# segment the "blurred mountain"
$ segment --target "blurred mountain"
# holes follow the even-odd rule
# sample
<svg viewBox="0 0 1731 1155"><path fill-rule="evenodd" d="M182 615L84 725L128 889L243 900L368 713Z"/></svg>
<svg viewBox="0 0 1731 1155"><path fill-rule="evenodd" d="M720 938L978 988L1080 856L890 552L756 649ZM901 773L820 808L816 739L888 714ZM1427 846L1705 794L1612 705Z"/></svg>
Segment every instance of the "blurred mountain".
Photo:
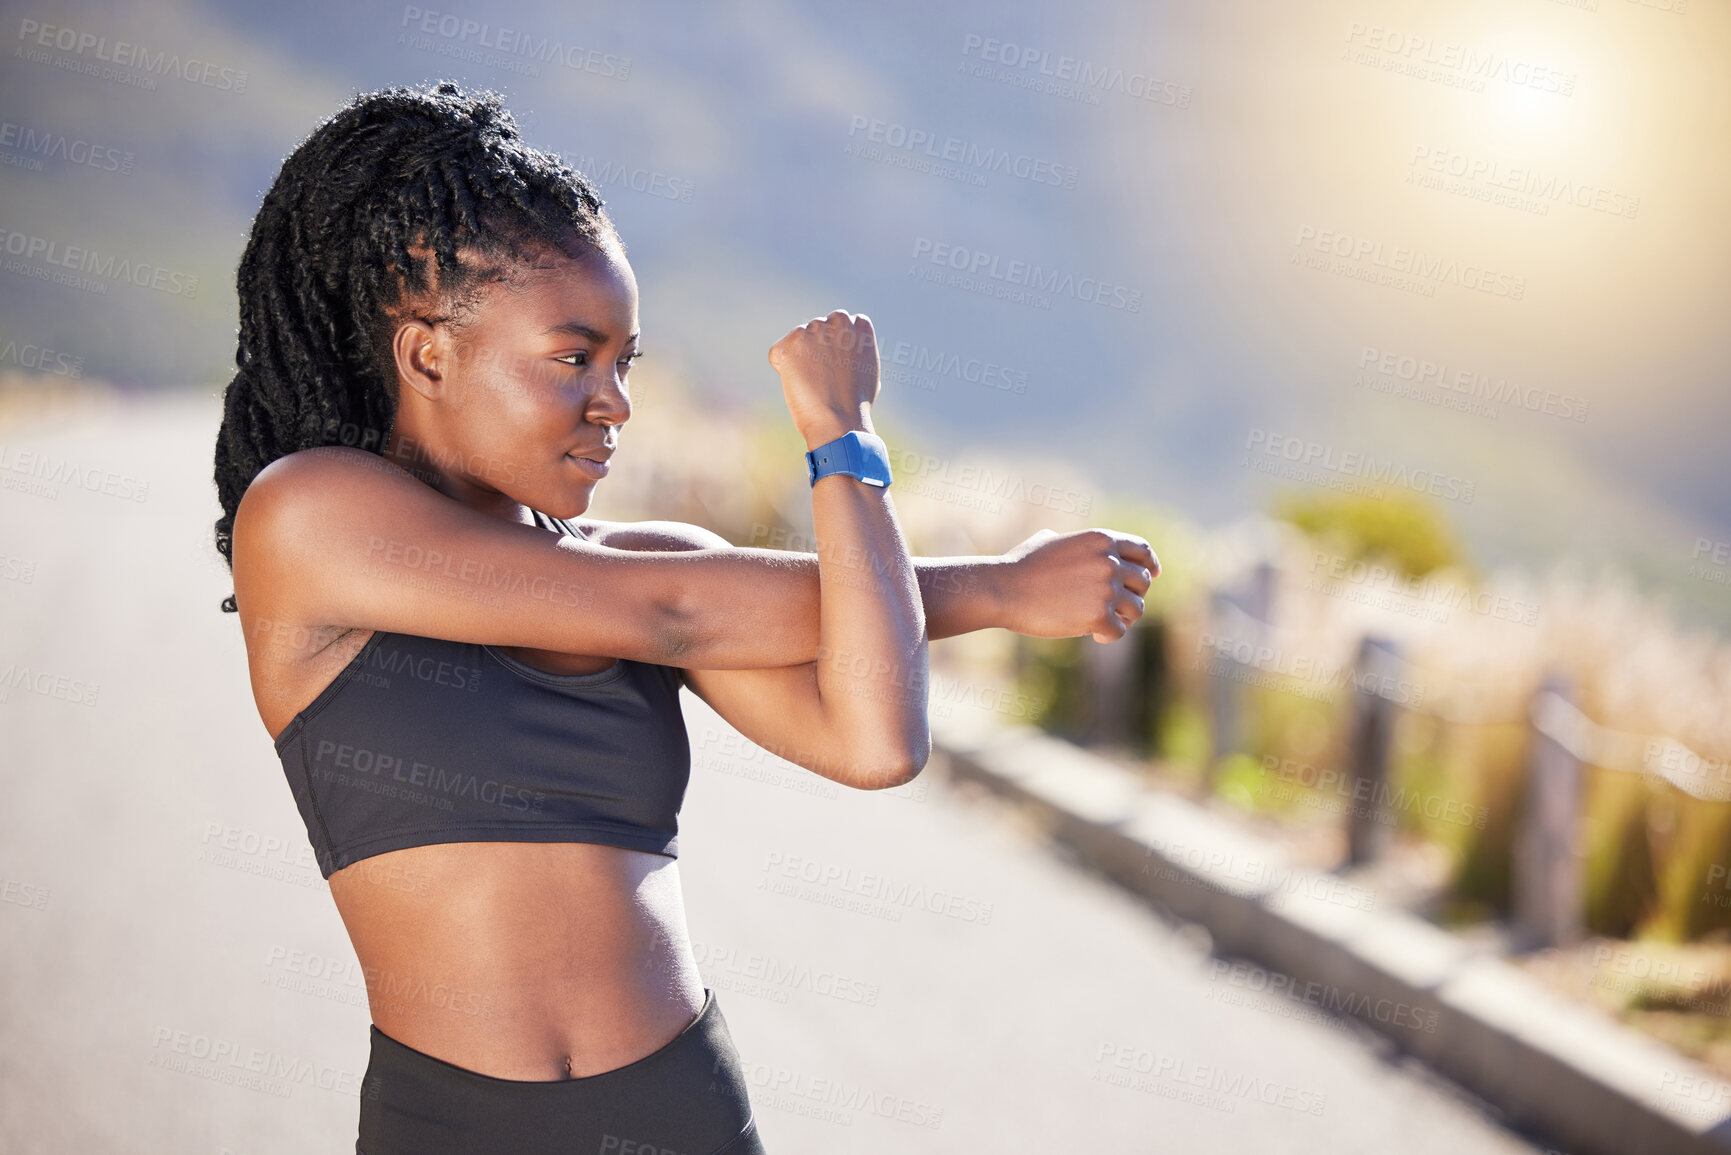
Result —
<svg viewBox="0 0 1731 1155"><path fill-rule="evenodd" d="M111 281L102 289L48 283L8 265L0 281L0 342L65 350L90 375L145 389L221 388L234 355L233 271L259 200L288 150L353 92L444 77L503 90L533 142L561 153L600 180L642 285L645 349L678 365L715 404L779 406L763 351L793 323L836 306L871 313L884 341L884 416L934 454L970 445L1071 460L1098 483L1215 523L1267 505L1282 488L1366 484L1366 458L1399 487L1447 481L1444 508L1480 564L1543 567L1563 557L1619 567L1672 599L1685 616L1731 628L1731 588L1691 567L1731 537L1731 502L1720 442L1731 423L1727 191L1731 193L1731 13L1703 4L1679 14L1637 5L1324 3L879 4L847 7L760 0L719 4L465 3L462 7L313 1L298 5L101 0L39 5L7 18L9 53L0 63L0 121L40 142L55 137L130 159L123 170L28 152L0 138L0 220L10 261L21 244L79 246L197 280L196 296ZM148 66L157 52L183 60L180 75Z"/></svg>

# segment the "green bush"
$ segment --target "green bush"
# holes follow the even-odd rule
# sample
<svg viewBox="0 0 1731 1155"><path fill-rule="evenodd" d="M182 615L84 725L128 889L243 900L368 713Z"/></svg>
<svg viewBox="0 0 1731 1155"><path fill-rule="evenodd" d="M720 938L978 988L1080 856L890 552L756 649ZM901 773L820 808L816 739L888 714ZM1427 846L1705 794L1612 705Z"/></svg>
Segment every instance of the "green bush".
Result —
<svg viewBox="0 0 1731 1155"><path fill-rule="evenodd" d="M1348 494L1290 494L1277 501L1276 516L1298 527L1329 552L1350 560L1385 560L1399 567L1409 579L1462 563L1462 551L1443 511L1434 503L1414 493L1389 492L1380 499Z"/></svg>

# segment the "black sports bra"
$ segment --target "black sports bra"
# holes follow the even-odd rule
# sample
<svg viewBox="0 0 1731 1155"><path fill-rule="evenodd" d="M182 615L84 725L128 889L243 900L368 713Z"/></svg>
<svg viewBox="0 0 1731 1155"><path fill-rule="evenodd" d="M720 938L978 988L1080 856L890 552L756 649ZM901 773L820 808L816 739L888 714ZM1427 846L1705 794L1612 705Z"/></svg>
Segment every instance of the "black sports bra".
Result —
<svg viewBox="0 0 1731 1155"><path fill-rule="evenodd" d="M490 646L376 631L345 668L278 736L275 745L324 877L369 856L425 844L480 841L597 843L676 857L678 818L689 776L689 742L678 697L678 669L624 659L595 674L553 674L533 668ZM570 527L537 513L542 524L570 533Z"/></svg>

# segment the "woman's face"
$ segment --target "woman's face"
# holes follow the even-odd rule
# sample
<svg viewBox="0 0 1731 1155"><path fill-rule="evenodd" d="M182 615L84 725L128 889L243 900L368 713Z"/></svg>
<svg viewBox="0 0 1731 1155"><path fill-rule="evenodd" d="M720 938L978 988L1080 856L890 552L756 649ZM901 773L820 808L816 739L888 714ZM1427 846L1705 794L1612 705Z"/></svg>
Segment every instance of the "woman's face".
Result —
<svg viewBox="0 0 1731 1155"><path fill-rule="evenodd" d="M390 454L445 493L478 508L515 519L519 503L563 519L584 513L631 410L626 376L638 346L638 295L633 273L617 245L610 244L574 259L554 252L515 268L507 281L486 285L458 326L414 322L399 328L395 346L399 375L398 413Z"/></svg>

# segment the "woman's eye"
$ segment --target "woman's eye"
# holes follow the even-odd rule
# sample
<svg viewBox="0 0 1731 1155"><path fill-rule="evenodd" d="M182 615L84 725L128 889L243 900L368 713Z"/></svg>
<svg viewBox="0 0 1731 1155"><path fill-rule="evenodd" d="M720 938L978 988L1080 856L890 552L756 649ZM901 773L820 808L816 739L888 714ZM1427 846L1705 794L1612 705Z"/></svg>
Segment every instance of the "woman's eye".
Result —
<svg viewBox="0 0 1731 1155"><path fill-rule="evenodd" d="M618 364L628 370L632 363L643 355L641 351L634 351L620 360Z"/></svg>
<svg viewBox="0 0 1731 1155"><path fill-rule="evenodd" d="M581 367L587 365L588 361L588 353L585 351L580 351L570 354L556 357L555 360L571 364L575 367Z"/></svg>

